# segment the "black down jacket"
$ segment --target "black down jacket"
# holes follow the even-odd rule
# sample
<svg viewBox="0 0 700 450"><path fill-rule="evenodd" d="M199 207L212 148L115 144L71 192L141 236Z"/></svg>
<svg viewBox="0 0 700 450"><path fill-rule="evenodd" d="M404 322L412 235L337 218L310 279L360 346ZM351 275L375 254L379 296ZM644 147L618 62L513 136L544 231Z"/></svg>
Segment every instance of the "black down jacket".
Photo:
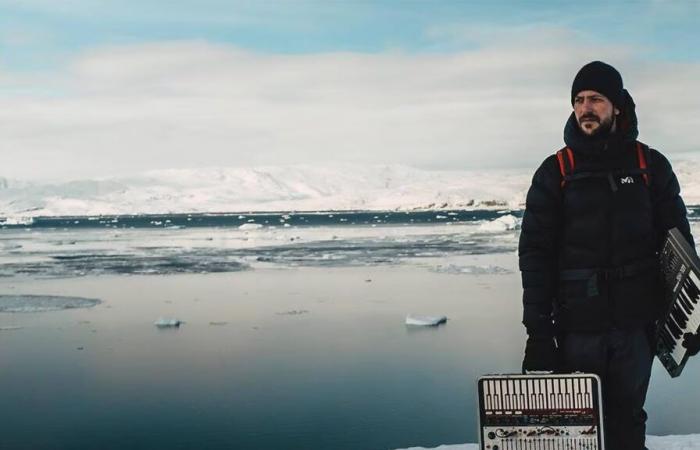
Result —
<svg viewBox="0 0 700 450"><path fill-rule="evenodd" d="M564 132L565 143L574 153L574 168L564 185L556 155L549 156L536 171L527 195L519 246L519 264L522 276L524 313L523 322L530 336L548 337L560 332L573 331L600 331L612 328L629 329L646 326L658 318L662 307L662 285L656 261L667 230L677 226L693 246L685 206L680 196L679 184L668 160L659 151L651 149L647 152L649 183L645 182L639 168L636 140L638 133L634 101L625 91L626 105L618 119L618 131L595 139L582 135L572 114L566 124Z"/></svg>

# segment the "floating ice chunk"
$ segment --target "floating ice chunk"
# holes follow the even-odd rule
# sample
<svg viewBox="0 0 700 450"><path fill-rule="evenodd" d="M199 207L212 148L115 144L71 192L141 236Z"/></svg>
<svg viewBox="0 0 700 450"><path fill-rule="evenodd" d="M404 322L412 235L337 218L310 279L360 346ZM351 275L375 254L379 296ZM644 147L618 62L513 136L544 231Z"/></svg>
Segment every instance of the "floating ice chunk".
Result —
<svg viewBox="0 0 700 450"><path fill-rule="evenodd" d="M0 312L15 313L25 313L55 311L78 308L89 308L101 303L100 300L87 298L61 296L39 295L0 295Z"/></svg>
<svg viewBox="0 0 700 450"><path fill-rule="evenodd" d="M34 218L30 217L15 216L13 217L8 217L0 218L0 225L32 225L34 222Z"/></svg>
<svg viewBox="0 0 700 450"><path fill-rule="evenodd" d="M409 314L406 318L405 323L406 325L417 326L437 326L447 322L447 316L413 316Z"/></svg>
<svg viewBox="0 0 700 450"><path fill-rule="evenodd" d="M479 231L492 232L500 232L504 231L513 230L517 227L518 223L518 219L513 215L509 214L498 218L488 222L482 223L479 227Z"/></svg>
<svg viewBox="0 0 700 450"><path fill-rule="evenodd" d="M174 318L169 319L160 317L154 323L155 326L161 328L179 327L183 323L181 320Z"/></svg>
<svg viewBox="0 0 700 450"><path fill-rule="evenodd" d="M243 230L252 230L259 229L263 227L264 226L260 224L250 223L245 223L247 224L240 225L238 228L238 229Z"/></svg>

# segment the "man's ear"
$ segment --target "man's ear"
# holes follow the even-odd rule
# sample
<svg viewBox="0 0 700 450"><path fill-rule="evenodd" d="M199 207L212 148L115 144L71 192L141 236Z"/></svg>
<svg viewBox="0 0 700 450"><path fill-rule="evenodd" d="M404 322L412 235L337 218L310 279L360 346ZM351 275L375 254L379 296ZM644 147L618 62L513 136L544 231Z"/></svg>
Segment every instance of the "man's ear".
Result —
<svg viewBox="0 0 700 450"><path fill-rule="evenodd" d="M619 115L620 114L620 110L618 108L614 108L614 113L615 115Z"/></svg>

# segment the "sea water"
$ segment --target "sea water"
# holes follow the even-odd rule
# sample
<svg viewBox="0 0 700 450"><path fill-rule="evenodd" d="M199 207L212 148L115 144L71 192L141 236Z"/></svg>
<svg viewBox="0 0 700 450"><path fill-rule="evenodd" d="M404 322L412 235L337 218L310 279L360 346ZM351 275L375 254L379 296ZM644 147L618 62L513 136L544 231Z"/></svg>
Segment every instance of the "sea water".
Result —
<svg viewBox="0 0 700 450"><path fill-rule="evenodd" d="M242 227L246 222L194 226L151 223L152 217L134 218L130 225L114 228L114 218L99 218L94 226L66 223L46 227L41 221L0 230L0 442L1 449L83 448L87 449L222 448L249 449L383 449L476 441L476 380L480 374L518 372L525 335L521 324L521 295L517 265L518 212L421 213L420 218L402 212L402 221L370 223L348 215L343 222ZM700 366L691 359L681 379L672 380L656 362L647 404L650 434L698 432L700 419L691 414L700 399L693 383L700 373ZM406 327L405 315L447 315L447 324L428 328ZM175 329L161 329L152 324L159 317L177 318L185 323ZM335 213L325 213L325 221L337 218Z"/></svg>

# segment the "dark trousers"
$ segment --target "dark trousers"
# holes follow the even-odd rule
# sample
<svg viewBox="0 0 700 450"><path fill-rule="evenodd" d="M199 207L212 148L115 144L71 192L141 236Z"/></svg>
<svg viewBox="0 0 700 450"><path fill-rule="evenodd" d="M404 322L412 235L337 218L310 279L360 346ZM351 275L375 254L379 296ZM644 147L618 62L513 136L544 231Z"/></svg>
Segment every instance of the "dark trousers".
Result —
<svg viewBox="0 0 700 450"><path fill-rule="evenodd" d="M603 398L606 450L645 450L645 424L647 415L643 408L648 387L654 355L647 332L642 329L633 331L612 330L607 332L593 333L570 332L564 337L562 357L566 370L594 373L601 377Z"/></svg>

